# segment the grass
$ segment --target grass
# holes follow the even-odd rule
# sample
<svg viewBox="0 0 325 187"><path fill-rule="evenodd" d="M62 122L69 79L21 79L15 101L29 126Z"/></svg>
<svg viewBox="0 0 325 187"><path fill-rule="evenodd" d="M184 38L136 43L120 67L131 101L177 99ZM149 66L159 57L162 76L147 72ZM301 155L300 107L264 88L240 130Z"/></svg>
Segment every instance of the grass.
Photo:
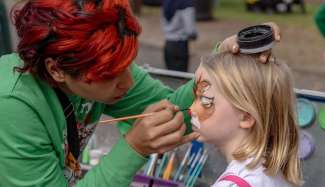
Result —
<svg viewBox="0 0 325 187"><path fill-rule="evenodd" d="M289 14L274 14L270 15L265 13L254 13L246 11L246 6L245 8L244 0L219 0L214 11L214 15L217 19L228 20L232 20L236 19L236 20L254 23L260 23L269 21L273 21L281 25L285 25L296 26L299 28L309 28L313 27L314 23L313 17L316 11L319 6L319 3L315 3L311 4L306 2L306 8L307 12L306 14L302 14L299 6L294 7L293 13Z"/></svg>

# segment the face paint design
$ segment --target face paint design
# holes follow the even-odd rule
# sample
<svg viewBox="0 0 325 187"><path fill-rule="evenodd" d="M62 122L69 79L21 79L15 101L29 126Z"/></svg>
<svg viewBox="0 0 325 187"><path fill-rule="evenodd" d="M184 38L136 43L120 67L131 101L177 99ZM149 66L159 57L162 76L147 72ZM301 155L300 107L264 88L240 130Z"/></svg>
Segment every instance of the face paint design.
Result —
<svg viewBox="0 0 325 187"><path fill-rule="evenodd" d="M214 97L209 97L209 91L211 87L211 84L205 80L201 81L200 78L196 84L196 86L193 91L194 91L196 99L196 102L201 106L199 107L194 107L195 113L194 111L190 111L191 118L191 122L196 128L200 129L201 125L200 121L204 121L206 119L210 117L210 116L213 112Z"/></svg>
<svg viewBox="0 0 325 187"><path fill-rule="evenodd" d="M195 124L199 124L196 122L203 121L208 118L213 114L214 108L214 100L215 98L212 89L211 83L207 80L202 80L202 76L199 76L199 78L196 82L195 86L193 90L196 99L195 99L198 105L193 105L194 108L193 113L195 110L195 116L192 116L194 122L196 120Z"/></svg>
<svg viewBox="0 0 325 187"><path fill-rule="evenodd" d="M197 113L191 113L191 120L192 126L193 124L196 128L200 129L201 125L199 121L199 119L196 114Z"/></svg>
<svg viewBox="0 0 325 187"><path fill-rule="evenodd" d="M210 97L202 95L201 97L200 95L200 102L203 107L207 109L212 107L214 102L214 97Z"/></svg>
<svg viewBox="0 0 325 187"><path fill-rule="evenodd" d="M193 125L193 130L199 133L198 141L203 142L210 143L214 145L221 145L227 141L230 141L234 135L234 133L238 131L240 122L238 116L238 112L227 100L219 91L217 83L210 77L208 73L204 68L200 67L197 72L196 76L198 80L194 90L195 95L195 99L190 108L192 113L193 113L191 121Z"/></svg>

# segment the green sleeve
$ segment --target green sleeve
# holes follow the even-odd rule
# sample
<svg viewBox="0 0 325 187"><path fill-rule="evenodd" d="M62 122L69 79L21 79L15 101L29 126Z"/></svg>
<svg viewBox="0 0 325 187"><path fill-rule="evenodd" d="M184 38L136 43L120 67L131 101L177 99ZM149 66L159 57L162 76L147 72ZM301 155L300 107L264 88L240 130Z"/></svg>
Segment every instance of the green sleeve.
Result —
<svg viewBox="0 0 325 187"><path fill-rule="evenodd" d="M1 121L0 126L0 172L1 170L0 180L1 186L38 186L63 187L68 186L66 178L64 176L63 169L59 164L59 159L52 146L53 142L49 138L47 130L35 111L30 106L19 100L14 98L0 99L1 103L0 108L0 117ZM125 187L129 186L136 172L144 165L147 160L135 152L126 142L122 136L117 144L113 147L109 154L108 154L101 159L98 165L88 172L76 185L79 187L117 187Z"/></svg>
<svg viewBox="0 0 325 187"><path fill-rule="evenodd" d="M314 18L317 26L318 26L319 29L322 35L325 37L325 4L322 4L321 6L316 13Z"/></svg>
<svg viewBox="0 0 325 187"><path fill-rule="evenodd" d="M114 117L121 117L123 116L139 114L143 112L145 108L151 104L158 102L164 99L166 99L183 109L190 107L194 99L193 90L194 81L192 80L187 83L179 88L175 91L171 89L164 85L158 80L153 79L147 72L140 67L133 63L132 68L132 73L134 81L134 85L128 92L127 96L113 106L107 106L105 110L105 114ZM126 133L131 126L133 121L131 120L124 123L118 124L118 128L122 133ZM187 125L187 133L191 131L190 119L188 113L184 111L184 118Z"/></svg>
<svg viewBox="0 0 325 187"><path fill-rule="evenodd" d="M48 133L42 122L35 111L25 103L15 98L0 98L0 120L1 118L0 129L0 180L1 186L60 186L58 187L68 186L62 170L59 164L59 160L52 146L52 143L48 135Z"/></svg>
<svg viewBox="0 0 325 187"><path fill-rule="evenodd" d="M132 149L127 143L123 137L121 137L117 144L115 144L110 153L101 158L100 162L85 175L83 179L78 182L76 186L79 187L128 187L132 181L133 177L136 173L147 161L147 159L141 156Z"/></svg>

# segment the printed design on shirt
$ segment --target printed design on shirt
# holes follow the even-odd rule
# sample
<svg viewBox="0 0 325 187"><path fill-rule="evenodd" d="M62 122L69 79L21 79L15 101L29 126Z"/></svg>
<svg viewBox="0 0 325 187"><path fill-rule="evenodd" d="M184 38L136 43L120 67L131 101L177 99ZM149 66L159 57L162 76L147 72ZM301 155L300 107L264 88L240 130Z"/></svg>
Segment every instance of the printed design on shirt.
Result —
<svg viewBox="0 0 325 187"><path fill-rule="evenodd" d="M79 111L82 116L85 116L88 112L89 114L90 109L91 110L93 103L91 102L86 102L88 103L81 104L81 110Z"/></svg>
<svg viewBox="0 0 325 187"><path fill-rule="evenodd" d="M75 114L79 115L80 118L77 119L77 124L78 135L80 143L80 152L83 152L82 151L87 144L96 127L96 122L91 122L92 116L91 116L93 104L92 102L89 102L82 104L78 111L75 111ZM65 159L65 163L64 174L70 185L74 185L81 177L82 172L81 171L79 160L75 158L71 152L69 150L66 130L65 128L64 137L64 145ZM84 116L80 116L80 114L86 115ZM78 119L83 119L79 121Z"/></svg>
<svg viewBox="0 0 325 187"><path fill-rule="evenodd" d="M79 104L78 105L77 103L78 107L76 107L76 109L75 113L79 121L83 121L86 119L84 119L91 110L93 108L94 102L87 102Z"/></svg>
<svg viewBox="0 0 325 187"><path fill-rule="evenodd" d="M81 170L79 162L73 155L71 152L68 152L68 154L65 160L65 165L66 169L64 173L66 178L67 178L70 184L74 184L76 181L76 180L80 179L82 172L81 174Z"/></svg>
<svg viewBox="0 0 325 187"><path fill-rule="evenodd" d="M91 123L91 115L87 115L83 123L77 123L78 132L80 144L81 151L86 146L90 137L93 133L95 129L96 125L95 124L97 123Z"/></svg>

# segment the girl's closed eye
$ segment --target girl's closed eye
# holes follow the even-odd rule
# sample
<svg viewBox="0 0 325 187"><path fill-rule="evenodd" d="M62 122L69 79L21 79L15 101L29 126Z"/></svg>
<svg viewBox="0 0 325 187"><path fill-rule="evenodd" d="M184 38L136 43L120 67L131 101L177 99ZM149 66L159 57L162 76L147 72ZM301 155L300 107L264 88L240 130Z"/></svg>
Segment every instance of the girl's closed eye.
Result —
<svg viewBox="0 0 325 187"><path fill-rule="evenodd" d="M202 95L200 97L200 102L203 107L207 109L212 107L214 103L214 97L210 97Z"/></svg>

